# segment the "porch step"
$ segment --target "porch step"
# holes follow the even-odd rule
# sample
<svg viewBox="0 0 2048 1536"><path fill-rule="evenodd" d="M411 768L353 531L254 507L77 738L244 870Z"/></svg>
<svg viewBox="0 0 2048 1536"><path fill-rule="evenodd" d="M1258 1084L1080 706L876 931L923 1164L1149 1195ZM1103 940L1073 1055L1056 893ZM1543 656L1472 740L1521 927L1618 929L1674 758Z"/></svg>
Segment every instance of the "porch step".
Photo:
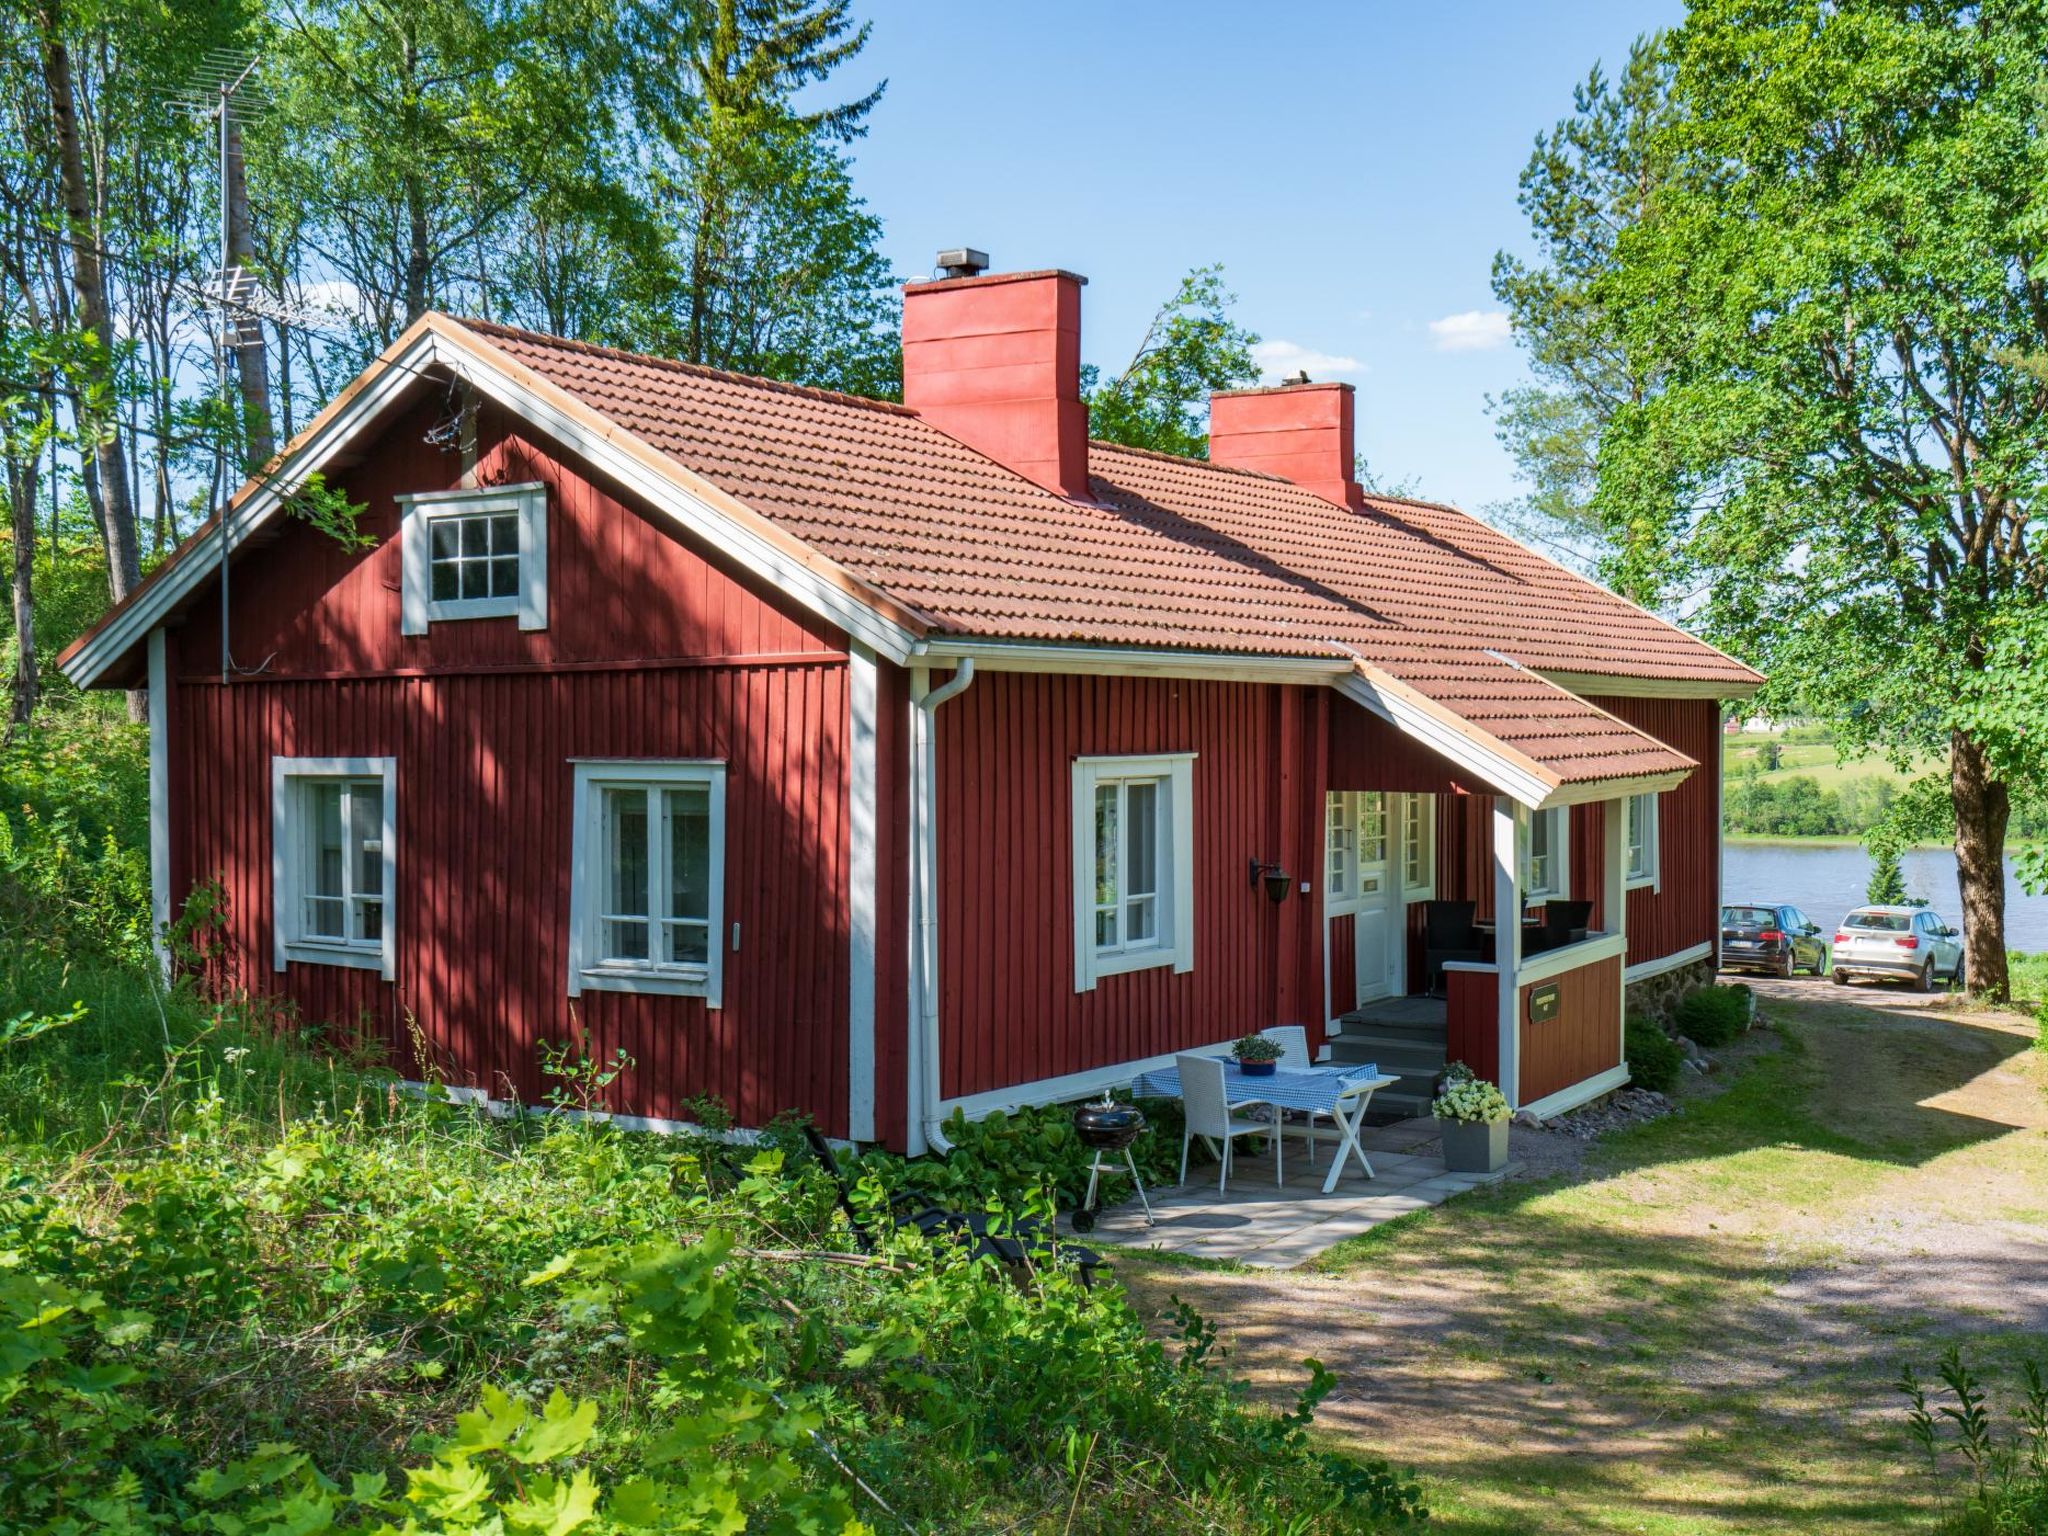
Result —
<svg viewBox="0 0 2048 1536"><path fill-rule="evenodd" d="M1401 1040L1442 1043L1447 1037L1447 1025L1441 1018L1409 1020L1353 1013L1339 1017L1340 1038L1349 1039Z"/></svg>

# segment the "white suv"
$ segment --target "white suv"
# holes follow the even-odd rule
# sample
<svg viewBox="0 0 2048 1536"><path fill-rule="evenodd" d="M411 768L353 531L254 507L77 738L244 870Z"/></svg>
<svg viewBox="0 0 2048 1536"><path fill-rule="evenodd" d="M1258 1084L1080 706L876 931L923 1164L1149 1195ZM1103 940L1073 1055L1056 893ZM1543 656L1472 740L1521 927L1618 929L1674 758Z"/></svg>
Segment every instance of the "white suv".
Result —
<svg viewBox="0 0 2048 1536"><path fill-rule="evenodd" d="M1833 936L1832 957L1835 983L1846 985L1855 976L1912 980L1921 991L1932 991L1938 979L1962 985L1964 960L1960 933L1927 907L1864 906L1847 915Z"/></svg>

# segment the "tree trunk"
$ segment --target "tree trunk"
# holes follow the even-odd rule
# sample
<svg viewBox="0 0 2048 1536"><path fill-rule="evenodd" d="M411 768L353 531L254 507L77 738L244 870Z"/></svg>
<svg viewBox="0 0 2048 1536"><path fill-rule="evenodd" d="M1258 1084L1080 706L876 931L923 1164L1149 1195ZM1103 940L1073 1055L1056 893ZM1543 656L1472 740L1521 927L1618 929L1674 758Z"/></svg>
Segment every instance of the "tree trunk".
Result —
<svg viewBox="0 0 2048 1536"><path fill-rule="evenodd" d="M2004 851L2011 806L2007 787L1992 776L1982 749L1962 732L1954 732L1951 739L1951 794L1956 824L1955 842L1962 907L1966 978L1969 989L2001 1002L2010 996L2004 915L2005 897Z"/></svg>
<svg viewBox="0 0 2048 1536"><path fill-rule="evenodd" d="M10 737L28 724L40 690L34 633L33 559L37 532L39 451L9 478L13 548L11 579L12 616L16 635L16 665L11 687L8 733Z"/></svg>
<svg viewBox="0 0 2048 1536"><path fill-rule="evenodd" d="M36 13L41 36L44 70L63 193L72 282L79 324L89 337L73 403L83 435L92 441L100 492L99 503L112 599L119 603L139 583L139 542L124 443L119 432L110 314L77 117L70 62L59 0L48 0Z"/></svg>
<svg viewBox="0 0 2048 1536"><path fill-rule="evenodd" d="M262 319L253 312L235 316L234 350L241 395L247 466L253 470L266 465L276 452L269 402L269 373ZM240 131L230 116L227 127L226 184L222 192L227 200L228 266L253 278L255 257L247 198L245 170Z"/></svg>

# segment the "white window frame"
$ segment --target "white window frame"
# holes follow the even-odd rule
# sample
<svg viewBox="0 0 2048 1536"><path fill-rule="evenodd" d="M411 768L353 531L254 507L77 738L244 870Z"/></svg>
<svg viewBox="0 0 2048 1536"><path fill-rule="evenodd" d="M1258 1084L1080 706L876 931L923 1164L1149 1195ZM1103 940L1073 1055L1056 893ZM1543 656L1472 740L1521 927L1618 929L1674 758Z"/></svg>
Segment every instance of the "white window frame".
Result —
<svg viewBox="0 0 2048 1536"><path fill-rule="evenodd" d="M1627 797L1622 848L1625 888L1632 889L1647 887L1661 889L1660 810L1660 796L1652 792ZM1646 816L1641 825L1645 867L1641 873L1630 870L1627 863L1631 844L1631 831L1640 816Z"/></svg>
<svg viewBox="0 0 2048 1536"><path fill-rule="evenodd" d="M458 620L513 617L521 630L544 630L547 626L547 502L545 486L537 481L510 485L403 494L397 497L401 515L401 632L406 635L426 635L431 624ZM519 535L519 589L515 595L470 599L434 600L430 583L431 524L436 518L508 513L517 515Z"/></svg>
<svg viewBox="0 0 2048 1536"><path fill-rule="evenodd" d="M1088 992L1105 976L1170 965L1175 974L1191 972L1194 964L1193 837L1192 775L1195 753L1118 757L1082 757L1074 760L1072 772L1072 829L1075 991ZM1165 866L1159 877L1156 939L1142 946L1101 950L1095 945L1094 814L1096 791L1104 783L1155 780L1162 789L1164 829L1156 844Z"/></svg>
<svg viewBox="0 0 2048 1536"><path fill-rule="evenodd" d="M1433 900L1435 891L1435 795L1410 793L1404 796L1401 817L1401 873L1404 901ZM1420 848L1421 875L1419 879L1411 879L1411 859ZM1411 825L1411 815L1417 818Z"/></svg>
<svg viewBox="0 0 2048 1536"><path fill-rule="evenodd" d="M1525 905L1541 901L1570 899L1571 889L1570 809L1565 805L1531 811L1521 834L1520 850L1522 898ZM1533 828L1539 819L1547 819L1548 837L1553 872L1552 883L1539 886L1533 878Z"/></svg>
<svg viewBox="0 0 2048 1536"><path fill-rule="evenodd" d="M394 980L397 924L396 759L392 757L272 757L272 912L274 969L281 972L292 962L377 970L385 980ZM372 779L380 783L382 806L380 845L382 914L379 939L375 942L308 936L303 929L303 799L306 786L319 781ZM344 839L352 834L352 814L344 810ZM345 869L353 871L353 858L344 856Z"/></svg>
<svg viewBox="0 0 2048 1536"><path fill-rule="evenodd" d="M1326 796L1325 837L1325 905L1327 910L1340 913L1352 910L1357 900L1359 875L1356 796L1351 792L1331 791Z"/></svg>
<svg viewBox="0 0 2048 1536"><path fill-rule="evenodd" d="M713 759L619 759L574 759L572 848L567 993L574 998L589 990L703 997L710 1008L722 1008L724 957L734 940L725 927L726 763ZM700 966L658 961L632 962L599 959L603 952L597 927L602 918L602 788L639 788L649 792L650 957L655 954L662 913L652 910L669 886L663 876L669 855L653 807L661 793L688 784L709 789L709 863L706 962Z"/></svg>

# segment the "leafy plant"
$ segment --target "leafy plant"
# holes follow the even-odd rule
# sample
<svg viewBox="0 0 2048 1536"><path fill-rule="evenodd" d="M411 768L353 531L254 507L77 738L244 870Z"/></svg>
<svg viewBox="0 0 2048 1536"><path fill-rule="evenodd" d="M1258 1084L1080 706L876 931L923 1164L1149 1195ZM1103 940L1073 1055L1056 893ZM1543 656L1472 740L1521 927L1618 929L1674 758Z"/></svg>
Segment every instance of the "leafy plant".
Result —
<svg viewBox="0 0 2048 1536"><path fill-rule="evenodd" d="M1682 1048L1653 1020L1640 1015L1629 1015L1625 1021L1624 1052L1634 1086L1669 1095L1677 1086L1684 1058Z"/></svg>
<svg viewBox="0 0 2048 1536"><path fill-rule="evenodd" d="M1687 994L1674 1009L1674 1022L1678 1032L1706 1049L1726 1045L1749 1027L1753 1007L1751 990L1743 984L1711 984Z"/></svg>
<svg viewBox="0 0 2048 1536"><path fill-rule="evenodd" d="M1232 1053L1240 1063L1248 1064L1280 1061L1286 1052L1280 1043L1258 1032L1252 1032L1234 1042Z"/></svg>
<svg viewBox="0 0 2048 1536"><path fill-rule="evenodd" d="M1949 1536L2031 1536L2048 1531L2048 1382L2038 1361L2026 1358L2018 1363L2019 1389L2009 1432L2000 1436L1988 1389L1955 1345L1949 1345L1936 1365L1937 1386L1923 1382L1909 1363L1903 1367L1894 1388L1906 1398L1909 1434L1926 1457L1931 1474L1941 1478L1959 1463L1969 1488L1940 1529Z"/></svg>

